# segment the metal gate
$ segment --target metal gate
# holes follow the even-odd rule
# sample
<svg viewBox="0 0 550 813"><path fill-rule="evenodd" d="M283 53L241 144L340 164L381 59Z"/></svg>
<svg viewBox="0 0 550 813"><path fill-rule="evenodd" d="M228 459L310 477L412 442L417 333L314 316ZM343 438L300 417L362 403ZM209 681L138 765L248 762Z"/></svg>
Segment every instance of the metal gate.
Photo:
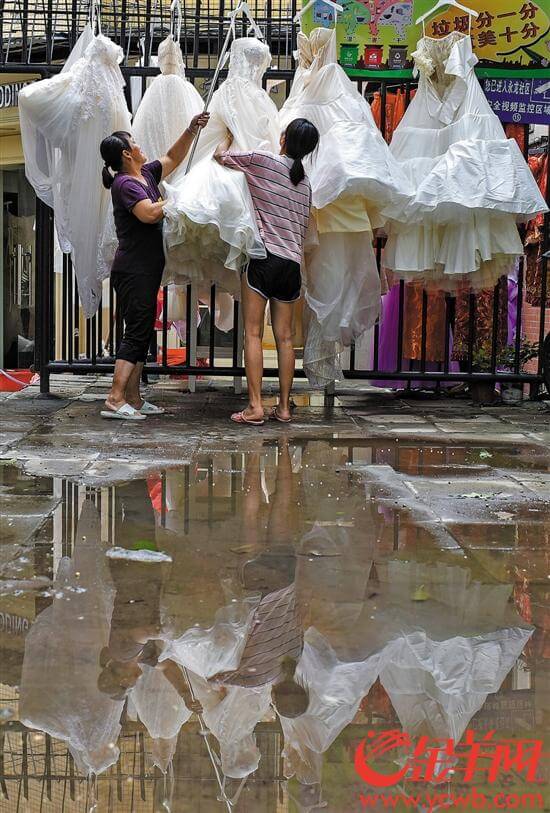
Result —
<svg viewBox="0 0 550 813"><path fill-rule="evenodd" d="M401 282L393 290L393 319L378 322L366 340L344 351L344 378L373 380L391 387L431 386L437 389L454 382L512 382L528 386L531 397L537 396L543 383L550 389L549 370L545 369L543 343L550 328L548 253L550 246L550 219L547 214L543 222L537 289L534 297L524 258L519 261L516 280L502 281L491 291L438 296ZM41 392L48 392L51 373L109 373L113 371L115 353L122 329L112 285L106 285L102 304L93 319L83 319L79 303L77 285L69 257L65 256L58 274L54 269L54 233L53 212L38 200L36 215L36 370L41 374ZM218 294L215 285L204 295L188 285L185 298L185 329L173 349L166 305L145 370L146 374L188 375L192 388L197 375L242 377L242 322L237 301L233 306L233 328L224 335L217 330L214 318ZM72 5L48 1L42 4L28 0L6 0L0 20L0 73L51 75L58 71L90 15L90 5L73 0ZM101 5L102 31L121 45L125 55L122 70L127 82L126 93L130 106L130 80L138 77L144 90L147 78L159 72L149 62L159 43L174 27L174 11L165 0L116 1ZM181 2L181 45L187 64L187 76L203 93L209 86L228 24L224 0ZM296 0L285 6L282 0L260 0L250 5L274 56L274 66L263 80L282 96L288 93L294 70ZM413 80L358 80L359 91L369 100L378 92L381 131L387 133L386 111L388 95L397 90L410 102ZM527 125L518 133L527 158L534 141ZM438 357L434 362L430 348L436 318L440 337ZM532 359L526 366L525 333L528 326ZM377 240L377 259L382 274L383 240ZM548 136L541 138L539 148L549 154ZM393 353L389 363L386 351L389 330ZM507 339L502 339L504 318L510 323ZM265 376L276 376L275 367L265 367ZM458 334L462 335L460 355L455 351ZM173 364L174 349L182 360ZM168 290L163 289L164 303L168 302ZM297 377L304 375L298 363Z"/></svg>

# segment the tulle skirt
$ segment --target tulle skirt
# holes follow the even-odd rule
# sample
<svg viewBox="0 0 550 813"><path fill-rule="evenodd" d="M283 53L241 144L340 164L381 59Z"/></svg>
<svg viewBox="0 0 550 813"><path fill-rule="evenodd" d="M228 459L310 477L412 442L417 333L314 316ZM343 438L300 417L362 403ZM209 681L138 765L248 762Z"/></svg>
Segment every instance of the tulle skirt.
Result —
<svg viewBox="0 0 550 813"><path fill-rule="evenodd" d="M166 266L163 284L171 282L182 284L186 282L215 283L236 298L240 298L240 269L252 258L265 258L266 254L259 232L252 201L244 174L224 167L209 157L198 163L178 186L165 185L167 199L163 229L166 259Z"/></svg>
<svg viewBox="0 0 550 813"><path fill-rule="evenodd" d="M453 292L463 285L479 290L494 286L501 276L509 274L513 269L516 259L523 251L514 215L482 210L469 210L468 217L445 224L429 222L408 224L392 223L388 226L388 239L384 254L384 266L393 272L395 278L410 281L421 281L427 288Z"/></svg>
<svg viewBox="0 0 550 813"><path fill-rule="evenodd" d="M306 339L304 349L304 369L311 385L321 387L334 380L341 378L340 353L374 324L378 316L380 305L381 290L370 230L353 233L328 232L319 235L318 244L307 254L305 267L306 305L304 316Z"/></svg>

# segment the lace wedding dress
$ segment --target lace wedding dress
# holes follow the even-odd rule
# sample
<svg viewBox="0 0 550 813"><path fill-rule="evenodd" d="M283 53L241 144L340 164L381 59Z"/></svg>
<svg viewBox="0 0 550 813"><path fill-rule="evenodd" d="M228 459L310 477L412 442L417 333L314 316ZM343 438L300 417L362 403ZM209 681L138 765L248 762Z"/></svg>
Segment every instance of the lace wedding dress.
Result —
<svg viewBox="0 0 550 813"><path fill-rule="evenodd" d="M307 334L304 350L304 368L312 385L322 385L342 376L339 366L339 354L374 324L379 312L381 288L373 246L372 229L381 225L380 209L382 205L406 200L411 189L403 172L391 154L374 121L369 105L337 63L335 30L317 28L308 36L298 34L298 68L290 94L281 111L281 123L283 127L298 117L308 118L318 128L321 137L318 149L305 165L312 185L315 222L318 234L307 250L305 268L306 304L305 322Z"/></svg>
<svg viewBox="0 0 550 813"><path fill-rule="evenodd" d="M85 315L89 317L95 313L100 303L103 274L98 262L98 246L104 233L111 194L101 185L102 161L98 146L105 134L118 130L130 130L130 118L123 92L124 82L119 66L123 53L121 48L102 35L94 36L87 25L60 74L27 86L19 93L19 110L26 174L38 197L54 210L57 231L62 251L71 255L78 283L79 294Z"/></svg>
<svg viewBox="0 0 550 813"><path fill-rule="evenodd" d="M414 193L405 205L388 204L383 213L391 219L384 263L399 278L422 281L429 287L453 291L465 284L475 289L493 286L501 276L510 272L517 257L524 253L516 225L547 209L540 192L515 140L506 138L501 123L491 109L473 70L478 58L473 54L471 38L456 31L441 39L422 37L413 56L419 79L418 91L394 133L390 148L414 187Z"/></svg>
<svg viewBox="0 0 550 813"><path fill-rule="evenodd" d="M204 106L201 96L192 84L186 79L183 58L179 43L170 36L158 45L158 65L162 74L156 77L144 94L133 121L132 132L137 143L142 147L148 160L154 160L165 154L189 125L193 117L201 112ZM175 184L185 173L185 160L168 178L169 182Z"/></svg>
<svg viewBox="0 0 550 813"><path fill-rule="evenodd" d="M230 54L230 64L227 79L214 94L210 106L211 117L208 126L201 134L192 169L186 176L166 185L164 236L167 261L164 283L179 282L216 283L235 297L240 298L240 268L251 257L265 257L265 249L259 233L252 202L244 174L219 165L212 158L216 148L230 130L234 137L231 151L264 150L277 152L280 134L277 109L261 85L262 76L272 60L268 46L254 38L242 38L233 41Z"/></svg>

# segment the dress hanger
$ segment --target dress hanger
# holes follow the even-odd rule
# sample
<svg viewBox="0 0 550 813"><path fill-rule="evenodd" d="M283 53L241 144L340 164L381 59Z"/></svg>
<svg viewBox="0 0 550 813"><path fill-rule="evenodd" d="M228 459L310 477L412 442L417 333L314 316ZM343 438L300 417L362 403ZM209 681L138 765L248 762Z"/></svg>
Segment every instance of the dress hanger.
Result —
<svg viewBox="0 0 550 813"><path fill-rule="evenodd" d="M90 23L94 36L100 35L102 34L101 23L101 15L100 0L93 0L90 4Z"/></svg>
<svg viewBox="0 0 550 813"><path fill-rule="evenodd" d="M316 0L309 0L309 2L294 16L293 21L295 23L301 23L301 20L304 14L315 4ZM332 0L323 0L323 4L332 8L334 12L335 21L338 14L344 10L342 6Z"/></svg>
<svg viewBox="0 0 550 813"><path fill-rule="evenodd" d="M181 36L182 18L182 14L180 0L172 0L170 8L170 33L175 42L179 42Z"/></svg>
<svg viewBox="0 0 550 813"><path fill-rule="evenodd" d="M471 34L471 26L472 18L477 18L480 14L476 11L463 5L455 0L439 0L432 8L416 19L415 24L417 25L422 23L423 33L425 37L425 24L426 20L433 16L435 12L444 7L452 6L461 10L467 13L469 17L469 34Z"/></svg>

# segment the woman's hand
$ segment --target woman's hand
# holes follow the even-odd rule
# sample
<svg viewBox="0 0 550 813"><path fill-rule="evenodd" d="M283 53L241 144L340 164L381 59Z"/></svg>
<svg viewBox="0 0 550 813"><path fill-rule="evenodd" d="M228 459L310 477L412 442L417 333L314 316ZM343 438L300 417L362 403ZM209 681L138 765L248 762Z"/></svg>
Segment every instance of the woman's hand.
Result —
<svg viewBox="0 0 550 813"><path fill-rule="evenodd" d="M219 163L223 163L223 154L229 150L233 142L234 138L232 133L228 129L225 139L220 143L216 149L214 156L215 160Z"/></svg>
<svg viewBox="0 0 550 813"><path fill-rule="evenodd" d="M197 133L206 126L211 115L207 112L203 112L193 117L187 129L182 134L178 140L168 151L165 156L161 157L160 161L162 165L162 180L169 175L180 165L187 155L192 145Z"/></svg>
<svg viewBox="0 0 550 813"><path fill-rule="evenodd" d="M199 130L204 128L208 123L210 116L208 112L205 111L195 116L194 116L187 128L192 135L195 136Z"/></svg>

